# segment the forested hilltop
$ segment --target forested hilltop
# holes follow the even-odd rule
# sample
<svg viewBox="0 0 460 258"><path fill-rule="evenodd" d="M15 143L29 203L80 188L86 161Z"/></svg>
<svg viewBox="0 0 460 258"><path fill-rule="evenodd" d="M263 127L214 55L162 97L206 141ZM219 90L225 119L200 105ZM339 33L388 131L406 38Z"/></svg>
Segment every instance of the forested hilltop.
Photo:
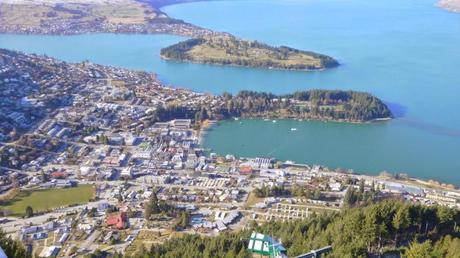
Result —
<svg viewBox="0 0 460 258"><path fill-rule="evenodd" d="M169 105L163 108L157 110L157 120L161 121L165 121L176 118L186 118L195 119L197 122L208 119L219 120L237 117L250 118L258 117L261 118L311 119L350 122L366 122L381 119L390 119L392 114L388 107L379 99L368 93L352 91L332 90L310 90L306 91L301 91L286 95L275 95L270 93L249 91L242 91L235 95L224 93L220 98L219 105L211 107L203 105L196 109L174 105Z"/></svg>
<svg viewBox="0 0 460 258"><path fill-rule="evenodd" d="M320 70L335 67L339 65L337 61L331 57L313 52L300 50L284 46L279 47L275 47L255 41L245 41L232 36L216 36L218 37L196 38L187 40L168 47L161 50L161 56L166 59L213 64L268 68L294 70Z"/></svg>
<svg viewBox="0 0 460 258"><path fill-rule="evenodd" d="M246 250L247 242L252 231L268 234L279 240L287 250L288 257L293 257L327 245L332 245L333 251L325 257L374 257L385 254L392 254L401 257L417 258L424 257L459 257L460 243L459 233L460 211L442 206L428 206L409 204L395 200L391 200L364 207L347 209L339 213L332 213L313 216L307 219L290 222L271 222L260 225L252 225L249 229L236 233L221 234L216 237L201 237L197 235L186 235L180 238L173 238L160 245L154 245L149 251L141 250L136 257L186 257L252 257L250 253Z"/></svg>

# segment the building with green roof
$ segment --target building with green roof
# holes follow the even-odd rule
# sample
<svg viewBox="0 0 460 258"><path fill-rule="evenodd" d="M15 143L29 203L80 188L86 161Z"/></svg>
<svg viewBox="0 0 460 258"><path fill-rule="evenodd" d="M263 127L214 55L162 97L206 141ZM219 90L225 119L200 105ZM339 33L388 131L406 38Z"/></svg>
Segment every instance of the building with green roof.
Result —
<svg viewBox="0 0 460 258"><path fill-rule="evenodd" d="M262 257L279 258L286 258L286 249L279 243L269 236L264 234L253 232L250 237L249 241L248 250L254 254L258 254Z"/></svg>

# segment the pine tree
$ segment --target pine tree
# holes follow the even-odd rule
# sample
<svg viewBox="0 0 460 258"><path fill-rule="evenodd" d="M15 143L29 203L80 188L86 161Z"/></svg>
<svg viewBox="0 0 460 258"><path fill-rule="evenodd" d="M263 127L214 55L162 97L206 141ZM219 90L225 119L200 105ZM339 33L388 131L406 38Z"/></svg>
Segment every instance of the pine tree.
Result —
<svg viewBox="0 0 460 258"><path fill-rule="evenodd" d="M28 218L32 217L34 214L33 210L31 206L27 206L25 212L25 217Z"/></svg>
<svg viewBox="0 0 460 258"><path fill-rule="evenodd" d="M21 242L12 239L5 234L3 230L0 229L0 245L7 257L20 257L29 258L30 256L26 251L24 247Z"/></svg>
<svg viewBox="0 0 460 258"><path fill-rule="evenodd" d="M392 224L396 231L395 234L395 246L398 246L398 234L408 228L411 222L410 220L409 207L406 205L402 205L397 211L393 218L392 223Z"/></svg>
<svg viewBox="0 0 460 258"><path fill-rule="evenodd" d="M354 188L350 186L347 190L346 194L345 194L343 202L346 207L350 207L354 205L358 199Z"/></svg>
<svg viewBox="0 0 460 258"><path fill-rule="evenodd" d="M404 256L404 257L409 258L434 258L432 251L431 240L430 242L429 240L422 243L414 242L412 242L407 252Z"/></svg>

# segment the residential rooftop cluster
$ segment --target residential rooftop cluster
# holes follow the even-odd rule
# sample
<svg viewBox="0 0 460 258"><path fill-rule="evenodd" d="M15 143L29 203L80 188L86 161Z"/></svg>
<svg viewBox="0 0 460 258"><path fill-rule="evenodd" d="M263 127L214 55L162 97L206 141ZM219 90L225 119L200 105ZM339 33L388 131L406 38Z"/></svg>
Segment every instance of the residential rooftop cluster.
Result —
<svg viewBox="0 0 460 258"><path fill-rule="evenodd" d="M136 34L172 34L191 37L209 37L223 34L206 29L184 22L156 21L154 20L149 23L141 24L119 24L109 23L99 20L94 20L85 22L71 20L57 21L43 22L38 26L30 26L25 24L17 25L0 24L0 33L36 34L65 35L74 35L88 33L113 33Z"/></svg>
<svg viewBox="0 0 460 258"><path fill-rule="evenodd" d="M223 105L222 97L162 86L154 74L98 65L88 62L70 64L45 57L0 50L0 122L0 195L1 227L8 234L20 239L28 246L28 250L39 257L65 257L90 253L100 250L129 254L139 244L163 241L171 235L184 233L214 235L224 231L239 230L254 222L303 219L313 214L340 210L345 206L391 198L427 205L436 204L460 208L460 194L457 190L426 185L411 179L357 175L348 171L336 171L320 166L311 166L279 161L269 157L243 158L229 154L219 155L201 147L200 142L205 123L188 114L204 105L217 109ZM67 196L66 191L74 189L80 193ZM45 197L46 205L37 206L41 199ZM186 110L170 108L172 106L186 107Z"/></svg>
<svg viewBox="0 0 460 258"><path fill-rule="evenodd" d="M224 33L215 32L185 22L181 20L173 19L163 12L149 4L134 0L110 1L105 2L85 1L75 0L77 1L57 3L52 1L47 2L25 1L7 1L0 3L0 33L39 34L64 35L71 35L89 33L161 34L159 33L172 34L193 37L202 37L220 35L224 35ZM125 9L124 13L121 9Z"/></svg>

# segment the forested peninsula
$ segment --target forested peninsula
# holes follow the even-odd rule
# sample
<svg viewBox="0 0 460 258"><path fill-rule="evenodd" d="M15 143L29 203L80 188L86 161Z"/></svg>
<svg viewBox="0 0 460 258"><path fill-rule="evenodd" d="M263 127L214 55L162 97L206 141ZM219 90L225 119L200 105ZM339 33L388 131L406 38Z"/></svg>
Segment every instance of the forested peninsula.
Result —
<svg viewBox="0 0 460 258"><path fill-rule="evenodd" d="M239 39L233 36L221 36L201 38L195 38L180 42L171 46L161 49L161 57L168 60L190 61L191 62L211 64L240 66L290 70L321 70L338 66L340 63L331 57L313 52L300 50L284 46L275 47L256 41L248 41Z"/></svg>
<svg viewBox="0 0 460 258"><path fill-rule="evenodd" d="M385 103L376 97L368 93L363 92L336 90L307 90L284 95L277 95L270 93L250 91L242 91L235 95L225 93L219 96L219 105L210 106L206 105L202 105L197 108L193 108L175 105L169 105L156 111L156 120L161 121L165 121L176 118L186 118L193 119L198 122L209 119L218 120L241 117L246 118L300 119L308 119L345 122L368 122L378 120L385 120L393 117L392 113Z"/></svg>

